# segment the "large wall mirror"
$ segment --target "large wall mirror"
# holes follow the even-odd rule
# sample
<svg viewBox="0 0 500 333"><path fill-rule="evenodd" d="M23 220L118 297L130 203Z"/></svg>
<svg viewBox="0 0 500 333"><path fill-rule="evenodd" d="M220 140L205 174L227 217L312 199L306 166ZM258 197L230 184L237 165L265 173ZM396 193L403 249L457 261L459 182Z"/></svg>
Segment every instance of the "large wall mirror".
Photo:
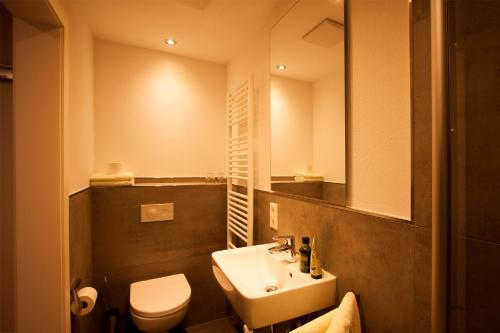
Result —
<svg viewBox="0 0 500 333"><path fill-rule="evenodd" d="M346 123L345 96L344 5L343 1L322 0L300 0L272 29L270 34L271 68L271 190L326 201L339 205L346 205Z"/></svg>

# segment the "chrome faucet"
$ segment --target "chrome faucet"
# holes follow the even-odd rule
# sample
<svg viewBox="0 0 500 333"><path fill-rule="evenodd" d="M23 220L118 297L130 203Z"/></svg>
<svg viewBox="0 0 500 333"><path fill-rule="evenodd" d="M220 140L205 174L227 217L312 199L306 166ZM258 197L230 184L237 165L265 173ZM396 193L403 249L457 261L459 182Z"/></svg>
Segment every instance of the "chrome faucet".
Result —
<svg viewBox="0 0 500 333"><path fill-rule="evenodd" d="M281 244L270 248L268 250L271 254L273 253L284 252L290 252L290 256L286 258L288 262L296 262L295 237L292 235L287 235L285 236L274 236L272 239L276 241L280 240L284 240L285 241Z"/></svg>

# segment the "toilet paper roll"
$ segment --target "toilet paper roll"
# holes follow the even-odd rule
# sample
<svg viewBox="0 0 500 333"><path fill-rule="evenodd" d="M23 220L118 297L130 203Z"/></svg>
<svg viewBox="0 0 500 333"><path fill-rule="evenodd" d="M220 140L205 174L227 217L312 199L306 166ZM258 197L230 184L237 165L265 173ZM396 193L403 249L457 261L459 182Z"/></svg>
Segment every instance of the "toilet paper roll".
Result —
<svg viewBox="0 0 500 333"><path fill-rule="evenodd" d="M85 287L77 291L82 307L80 311L78 311L78 306L76 300L73 300L71 304L71 310L74 315L79 316L83 316L91 312L95 305L97 298L97 294L98 296L97 290L91 287Z"/></svg>

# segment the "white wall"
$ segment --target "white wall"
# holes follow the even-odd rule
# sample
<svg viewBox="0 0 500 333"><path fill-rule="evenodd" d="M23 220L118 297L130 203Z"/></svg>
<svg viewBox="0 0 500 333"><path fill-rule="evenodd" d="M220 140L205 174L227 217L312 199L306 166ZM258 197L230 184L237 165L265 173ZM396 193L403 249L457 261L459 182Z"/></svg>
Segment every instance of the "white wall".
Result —
<svg viewBox="0 0 500 333"><path fill-rule="evenodd" d="M248 47L240 52L228 65L227 70L227 87L229 92L247 79L249 75L253 75L254 89L254 179L254 186L259 189L266 190L271 190L270 181L270 143L271 139L270 116L270 101L269 58L268 50L269 36L266 29L260 32L253 41L249 41Z"/></svg>
<svg viewBox="0 0 500 333"><path fill-rule="evenodd" d="M94 115L93 38L89 28L79 19L78 12L75 12L70 3L66 3L66 12L70 21L70 25L68 29L69 55L69 63L68 70L69 82L68 86L69 106L66 123L67 127L67 141L66 146L69 195L88 187L90 175L92 174L94 165Z"/></svg>
<svg viewBox="0 0 500 333"><path fill-rule="evenodd" d="M409 24L408 1L404 0L391 1L355 1L351 3L351 60L352 94L350 160L350 177L347 185L350 193L349 206L358 209L409 219L411 214L411 140L409 54ZM256 136L258 145L256 153L256 187L263 190L270 190L270 110L269 89L270 85L269 54L269 26L258 34L248 47L233 59L228 66L228 87L234 87L245 77L251 73L255 76L256 92L259 97L256 104ZM280 15L276 12L274 23Z"/></svg>
<svg viewBox="0 0 500 333"><path fill-rule="evenodd" d="M351 6L351 73L352 87L350 162L349 196L348 201L350 206L360 209L410 219L411 213L411 117L410 94L410 75L409 16L407 0L385 0L383 1L352 1Z"/></svg>
<svg viewBox="0 0 500 333"><path fill-rule="evenodd" d="M339 68L334 72L329 74L314 83L271 75L271 171L273 176L286 175L293 175L299 172L312 172L322 174L326 182L345 183L345 118L344 73L343 68Z"/></svg>
<svg viewBox="0 0 500 333"><path fill-rule="evenodd" d="M226 67L222 65L97 39L94 44L95 110L94 120L95 132L95 171L104 171L108 162L122 161L126 169L134 172L136 176L204 176L210 172L225 172L225 125L226 91Z"/></svg>
<svg viewBox="0 0 500 333"><path fill-rule="evenodd" d="M276 76L271 76L271 125L271 163L273 176L285 175L289 176L301 172L307 172L313 166L313 153L312 149L313 139L313 85L309 82Z"/></svg>
<svg viewBox="0 0 500 333"><path fill-rule="evenodd" d="M260 32L256 34L253 40L248 41L247 48L241 50L230 62L227 67L227 86L230 91L235 88L242 82L247 79L249 75L253 75L254 85L254 175L255 180L254 184L256 188L269 191L271 190L271 185L270 181L271 175L270 168L271 164L270 157L271 128L270 123L270 59L269 50L270 36L269 32L271 27L282 15L288 11L296 0L281 1L279 8L277 6L270 16L267 24Z"/></svg>
<svg viewBox="0 0 500 333"><path fill-rule="evenodd" d="M342 67L313 83L313 141L312 146L313 164L313 172L323 175L325 181L337 183L345 183L345 88L345 79L343 65ZM338 62L343 64L343 55L341 60Z"/></svg>

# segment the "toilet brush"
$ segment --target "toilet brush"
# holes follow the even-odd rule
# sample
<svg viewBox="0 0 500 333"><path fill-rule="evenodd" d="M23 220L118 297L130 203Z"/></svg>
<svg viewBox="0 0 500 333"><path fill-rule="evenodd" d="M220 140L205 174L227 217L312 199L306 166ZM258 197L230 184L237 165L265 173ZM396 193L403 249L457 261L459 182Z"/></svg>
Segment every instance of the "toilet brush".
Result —
<svg viewBox="0 0 500 333"><path fill-rule="evenodd" d="M117 307L112 305L109 289L108 280L105 274L104 279L105 289L103 295L103 299L105 311L105 322L106 326L105 333L116 333L120 332L120 312Z"/></svg>

